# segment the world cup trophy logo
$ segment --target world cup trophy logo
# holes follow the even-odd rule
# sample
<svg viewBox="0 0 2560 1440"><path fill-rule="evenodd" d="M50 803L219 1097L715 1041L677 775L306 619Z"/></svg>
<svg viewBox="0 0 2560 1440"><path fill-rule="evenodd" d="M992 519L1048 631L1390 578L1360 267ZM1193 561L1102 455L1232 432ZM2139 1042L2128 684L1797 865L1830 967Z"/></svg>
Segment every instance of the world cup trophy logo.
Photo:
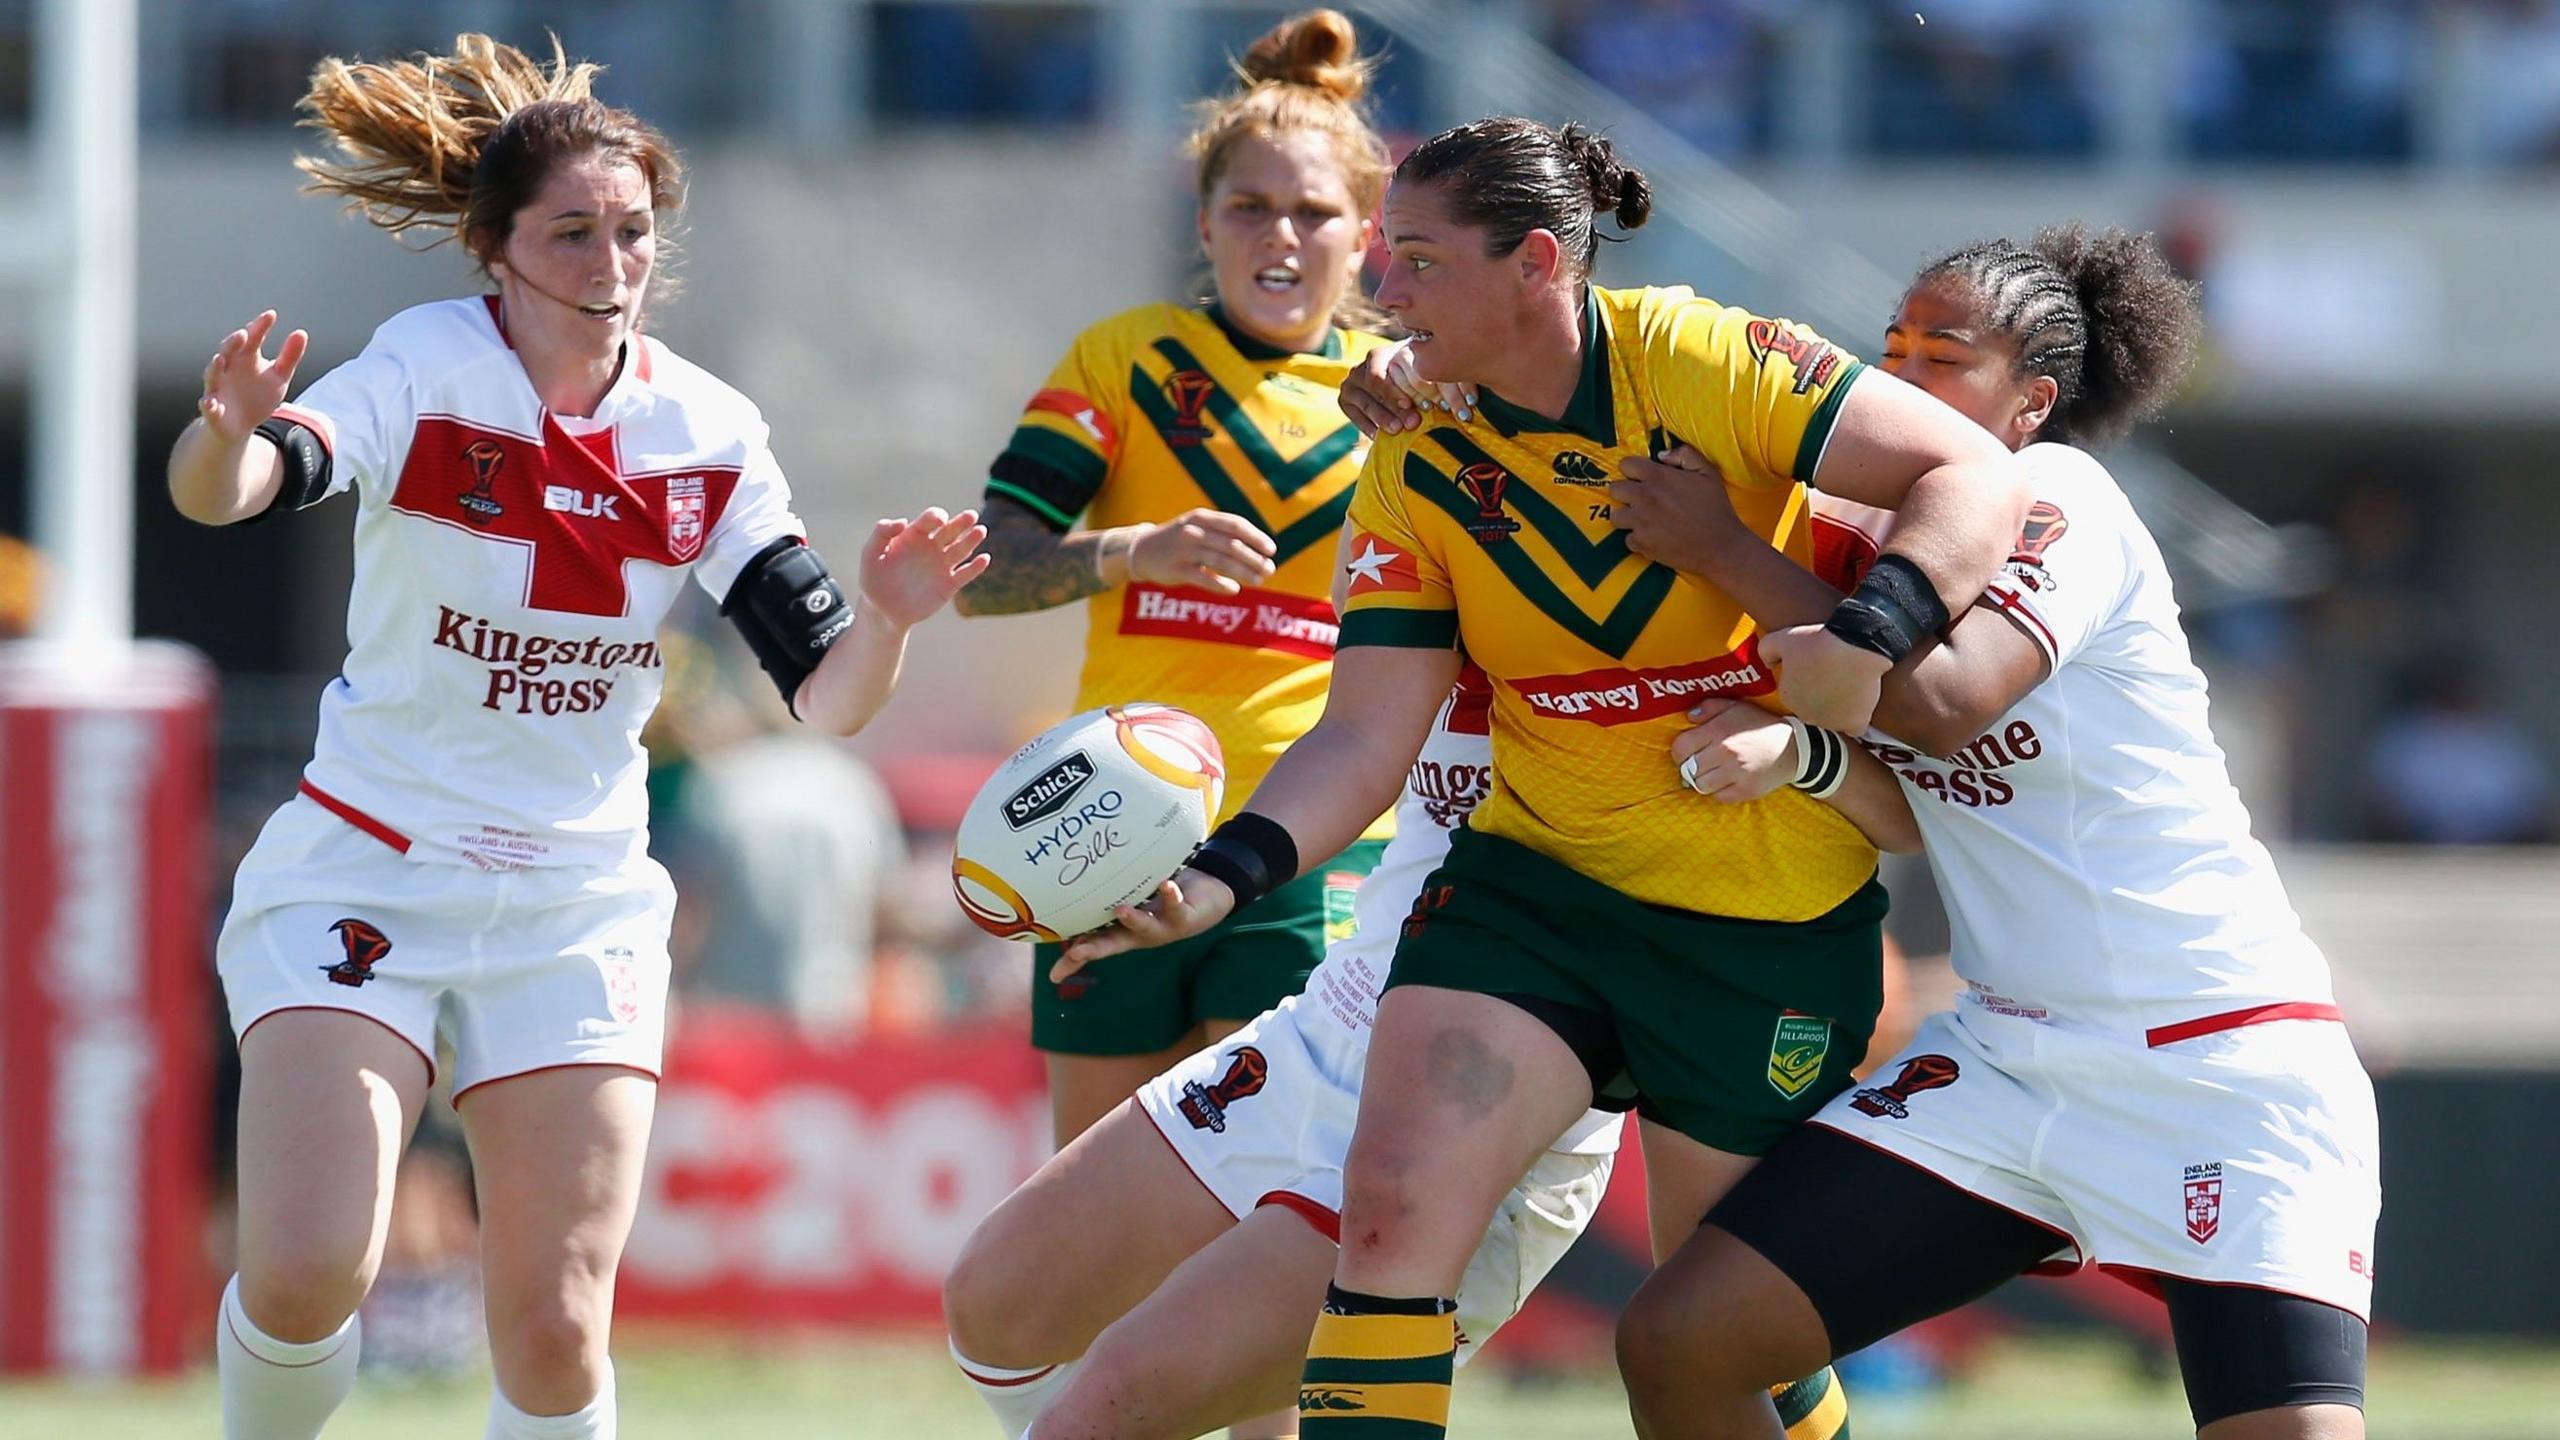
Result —
<svg viewBox="0 0 2560 1440"><path fill-rule="evenodd" d="M485 526L503 513L503 507L493 496L494 483L506 463L506 451L494 441L479 440L465 448L461 456L473 471L473 484L458 497L457 502L472 523Z"/></svg>

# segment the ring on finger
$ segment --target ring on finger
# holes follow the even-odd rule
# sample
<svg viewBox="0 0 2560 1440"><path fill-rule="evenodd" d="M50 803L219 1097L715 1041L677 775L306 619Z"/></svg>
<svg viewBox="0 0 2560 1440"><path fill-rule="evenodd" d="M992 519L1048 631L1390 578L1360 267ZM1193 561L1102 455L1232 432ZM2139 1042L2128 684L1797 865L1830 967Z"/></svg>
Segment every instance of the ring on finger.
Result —
<svg viewBox="0 0 2560 1440"><path fill-rule="evenodd" d="M1678 768L1684 786L1696 793L1706 793L1700 789L1697 766L1702 752L1692 754L1681 761Z"/></svg>

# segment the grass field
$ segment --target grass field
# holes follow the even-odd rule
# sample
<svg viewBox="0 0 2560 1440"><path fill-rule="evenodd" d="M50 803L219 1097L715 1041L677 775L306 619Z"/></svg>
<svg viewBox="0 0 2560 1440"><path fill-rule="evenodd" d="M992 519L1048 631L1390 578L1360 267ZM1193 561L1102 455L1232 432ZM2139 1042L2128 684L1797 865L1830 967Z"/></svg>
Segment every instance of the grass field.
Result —
<svg viewBox="0 0 2560 1440"><path fill-rule="evenodd" d="M992 1440L993 1425L951 1372L937 1339L790 1341L768 1344L663 1335L632 1337L618 1347L625 1440L700 1440L704 1437L889 1437L893 1440ZM1924 1401L1852 1402L1856 1440L2147 1439L2191 1434L2176 1384L2139 1375L2120 1349L2045 1341L2000 1346L1962 1383ZM2370 1434L2377 1440L2549 1440L2560 1435L2560 1353L2545 1349L2403 1345L2375 1353ZM169 1384L91 1388L60 1384L0 1384L0 1440L156 1440L215 1435L214 1394L209 1375ZM1608 1375L1531 1383L1470 1374L1459 1383L1453 1433L1485 1440L1616 1440L1629 1434L1619 1394ZM362 1388L328 1431L328 1440L474 1440L481 1432L485 1389L476 1381L447 1385Z"/></svg>

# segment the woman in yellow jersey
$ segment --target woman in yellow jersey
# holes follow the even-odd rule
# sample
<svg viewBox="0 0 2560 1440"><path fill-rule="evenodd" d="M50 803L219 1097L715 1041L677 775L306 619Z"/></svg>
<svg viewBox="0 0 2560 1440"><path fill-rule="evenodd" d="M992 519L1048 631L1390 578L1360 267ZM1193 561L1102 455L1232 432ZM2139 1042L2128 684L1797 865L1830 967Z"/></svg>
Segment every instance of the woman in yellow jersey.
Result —
<svg viewBox="0 0 2560 1440"><path fill-rule="evenodd" d="M1407 919L1377 1021L1346 1179L1338 1268L1302 1386L1302 1432L1311 1437L1381 1420L1424 1435L1444 1427L1454 1285L1498 1198L1593 1098L1619 1094L1743 1168L1846 1083L1878 1007L1881 895L1866 839L1817 794L1878 775L1843 763L1839 737L1805 727L1799 785L1742 805L1714 804L1687 790L1668 749L1700 697L1775 697L1836 727L1864 726L1883 672L1995 574L2029 502L2006 451L1941 404L1858 363L1808 331L1669 289L1605 291L1587 283L1603 215L1631 229L1650 211L1649 186L1592 133L1496 118L1435 135L1401 162L1384 213L1393 262L1377 298L1411 333L1421 379L1478 385L1476 412L1377 439L1354 504L1340 676L1323 719L1148 907L1071 946L1058 971L1221 923L1346 839L1392 794L1464 649L1494 678L1495 787ZM1782 678L1758 660L1756 626L1726 595L1631 554L1608 509L1619 461L1683 443L1715 456L1751 529L1800 561L1809 558L1805 484L1901 514L1892 547Z"/></svg>
<svg viewBox="0 0 2560 1440"><path fill-rule="evenodd" d="M1032 400L986 487L992 567L963 613L1019 613L1086 599L1090 624L1078 708L1139 699L1183 706L1207 720L1225 748L1232 809L1321 711L1337 625L1327 594L1336 541L1357 469L1358 433L1341 416L1336 393L1346 366L1382 341L1342 323L1367 311L1355 285L1387 174L1385 148L1357 106L1372 70L1346 17L1324 9L1289 19L1257 41L1238 66L1242 88L1212 105L1188 147L1198 163L1199 238L1215 272L1215 298L1203 307L1148 304L1087 329ZM1173 1060L1297 990L1321 955L1327 926L1347 926L1350 894L1384 838L1383 803L1268 911L1193 942L1175 965L1104 966L1061 988L1045 979L1054 951L1037 960L1033 1041L1049 1054L1056 1141L1063 1145Z"/></svg>

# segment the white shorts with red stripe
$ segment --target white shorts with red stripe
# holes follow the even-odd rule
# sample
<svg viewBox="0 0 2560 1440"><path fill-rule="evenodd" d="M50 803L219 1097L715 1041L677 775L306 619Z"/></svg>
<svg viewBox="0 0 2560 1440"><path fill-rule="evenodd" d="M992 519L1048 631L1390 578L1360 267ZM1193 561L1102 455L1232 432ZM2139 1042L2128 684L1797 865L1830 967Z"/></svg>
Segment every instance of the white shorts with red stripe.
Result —
<svg viewBox="0 0 2560 1440"><path fill-rule="evenodd" d="M1366 1058L1365 1034L1310 1016L1308 997L1294 997L1224 1039L1189 1056L1140 1089L1135 1102L1205 1188L1239 1220L1264 1205L1283 1205L1338 1243L1343 1168L1358 1110L1358 1085ZM1586 1131L1622 1120L1613 1114L1579 1124L1506 1196L1462 1278L1458 1295L1459 1365L1505 1323L1593 1220L1615 1158Z"/></svg>
<svg viewBox="0 0 2560 1440"><path fill-rule="evenodd" d="M2095 1264L2139 1282L2146 1275L2259 1287L2318 1300L2369 1319L2380 1188L2373 1088L2332 1005L2263 1006L2128 1035L2009 1015L1963 1002L1924 1021L1909 1044L1859 1087L1834 1099L1813 1121L1877 1147L2057 1232L2056 1266Z"/></svg>
<svg viewBox="0 0 2560 1440"><path fill-rule="evenodd" d="M648 858L620 868L540 867L499 871L412 859L372 827L360 827L306 792L274 813L240 867L215 954L235 1034L242 1037L267 1016L293 1009L339 1009L377 1021L416 1048L434 1073L440 1039L453 1055L453 1095L489 1081L563 1065L618 1064L656 1075L662 1058L674 889L664 868Z"/></svg>

